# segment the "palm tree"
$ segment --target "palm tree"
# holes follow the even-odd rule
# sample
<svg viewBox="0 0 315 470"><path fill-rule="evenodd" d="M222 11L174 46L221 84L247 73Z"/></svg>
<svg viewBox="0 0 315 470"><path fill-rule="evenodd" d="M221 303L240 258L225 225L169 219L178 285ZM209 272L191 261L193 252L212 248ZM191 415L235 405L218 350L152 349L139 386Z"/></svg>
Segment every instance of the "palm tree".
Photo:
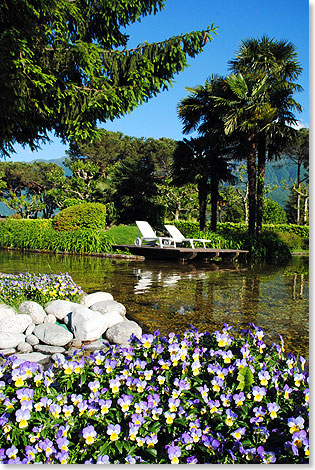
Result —
<svg viewBox="0 0 315 470"><path fill-rule="evenodd" d="M242 74L232 74L224 80L228 89L220 96L213 96L213 100L216 106L219 110L224 121L225 133L231 137L238 144L234 152L234 156L240 159L246 159L247 165L248 189L248 203L249 207L248 228L249 233L253 235L255 231L256 221L256 186L257 182L256 167L256 157L261 133L270 126L274 119L276 110L270 104L268 100L266 77L258 80L254 80L249 77L245 78Z"/></svg>
<svg viewBox="0 0 315 470"><path fill-rule="evenodd" d="M224 78L214 75L206 80L205 85L200 85L193 88L185 88L190 94L181 100L178 106L178 114L183 124L183 133L188 134L194 131L198 131L199 137L179 142L174 155L174 179L177 183L184 182L197 182L199 199L199 221L201 230L205 230L206 222L206 205L209 192L211 193L211 230L216 231L217 218L218 190L220 181L232 181L233 177L228 163L232 148L224 131L224 124L219 111L214 105L212 97L217 94L224 84Z"/></svg>
<svg viewBox="0 0 315 470"><path fill-rule="evenodd" d="M179 141L177 146L173 155L173 182L177 185L181 185L189 183L196 183L198 189L199 211L199 218L200 230L205 231L206 227L206 213L207 199L210 192L211 195L211 230L215 232L217 223L217 211L219 192L219 185L220 181L232 181L233 177L226 158L217 153L209 144L206 137L201 137L188 140Z"/></svg>
<svg viewBox="0 0 315 470"><path fill-rule="evenodd" d="M293 111L300 111L301 107L293 98L294 92L302 90L301 86L294 82L302 71L297 61L297 53L293 44L287 41L271 39L264 34L260 39L248 39L242 42L240 47L234 58L229 63L231 70L235 73L242 73L245 79L250 78L254 80L260 80L265 76L268 89L270 107L276 110L272 123L260 130L257 146L258 163L257 170L257 234L262 230L263 200L265 177L266 155L269 159L281 156L281 152L287 141L292 135L293 131L292 127L296 122Z"/></svg>

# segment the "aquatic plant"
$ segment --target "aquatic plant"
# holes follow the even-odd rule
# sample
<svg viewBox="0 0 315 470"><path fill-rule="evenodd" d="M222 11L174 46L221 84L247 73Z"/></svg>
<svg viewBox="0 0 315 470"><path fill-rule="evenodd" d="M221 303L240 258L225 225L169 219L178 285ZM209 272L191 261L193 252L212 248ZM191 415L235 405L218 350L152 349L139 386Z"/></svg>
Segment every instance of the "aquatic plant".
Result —
<svg viewBox="0 0 315 470"><path fill-rule="evenodd" d="M0 462L7 464L31 463L60 464L147 463L151 464L262 463L308 463L308 404L309 400L308 379L304 358L297 359L291 354L285 357L283 341L268 347L264 341L264 331L253 325L239 335L232 336L232 327L225 325L221 332L201 333L193 327L181 336L173 333L164 338L157 330L154 334L145 334L139 339L132 337L128 347L111 346L105 351L97 351L86 357L79 351L72 357L61 357L47 370L43 370L39 365L9 357L0 367L0 420L2 431L0 438Z"/></svg>

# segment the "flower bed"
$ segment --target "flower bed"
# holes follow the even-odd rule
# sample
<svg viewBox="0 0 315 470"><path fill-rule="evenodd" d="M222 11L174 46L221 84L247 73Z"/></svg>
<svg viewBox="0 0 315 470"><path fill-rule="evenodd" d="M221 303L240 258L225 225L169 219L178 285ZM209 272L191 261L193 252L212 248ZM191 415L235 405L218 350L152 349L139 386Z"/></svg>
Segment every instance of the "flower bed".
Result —
<svg viewBox="0 0 315 470"><path fill-rule="evenodd" d="M79 299L83 294L83 290L75 284L71 277L68 273L52 274L37 274L27 272L14 275L3 275L0 278L0 302L16 306L20 303L26 300L35 301L42 304L52 300L61 299L75 301Z"/></svg>
<svg viewBox="0 0 315 470"><path fill-rule="evenodd" d="M254 326L239 335L232 337L232 327L225 325L222 332L200 333L193 328L181 336L170 333L168 337L162 337L158 332L131 339L130 348L111 347L105 352L96 352L86 358L79 352L71 358L61 359L45 372L36 363L29 363L10 357L0 367L0 423L3 431L0 437L0 462L5 463L86 463L147 463L152 464L185 463L308 463L308 374L304 370L305 360L301 357L297 360L291 353L285 358L282 338L281 345L265 346L263 330Z"/></svg>

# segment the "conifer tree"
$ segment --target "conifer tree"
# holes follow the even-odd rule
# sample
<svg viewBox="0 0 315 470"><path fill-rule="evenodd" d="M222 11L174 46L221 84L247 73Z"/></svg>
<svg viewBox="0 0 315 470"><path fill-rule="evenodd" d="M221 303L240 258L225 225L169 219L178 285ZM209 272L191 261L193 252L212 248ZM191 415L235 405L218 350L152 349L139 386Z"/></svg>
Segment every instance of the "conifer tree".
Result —
<svg viewBox="0 0 315 470"><path fill-rule="evenodd" d="M217 31L213 25L203 30L175 36L158 43L143 43L132 49L127 49L128 35L124 32L124 28L150 14L155 14L164 7L164 0L4 0L0 4L0 50L1 58L0 79L1 83L0 96L0 154L6 156L13 152L15 143L29 146L33 151L42 142L49 141L48 132L52 131L65 142L71 140L92 140L97 134L96 124L122 116L169 86L175 74L187 67L187 58L196 56Z"/></svg>

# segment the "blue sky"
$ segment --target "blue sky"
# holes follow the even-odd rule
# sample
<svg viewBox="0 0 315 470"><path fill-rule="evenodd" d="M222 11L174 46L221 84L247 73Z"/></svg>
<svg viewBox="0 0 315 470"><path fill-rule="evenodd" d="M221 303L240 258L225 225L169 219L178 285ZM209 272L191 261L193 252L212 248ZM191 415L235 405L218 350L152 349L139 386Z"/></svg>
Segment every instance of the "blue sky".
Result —
<svg viewBox="0 0 315 470"><path fill-rule="evenodd" d="M295 45L303 72L297 80L305 90L294 97L303 106L303 112L297 115L303 126L309 127L309 70L308 66L309 50L309 2L305 0L190 0L166 0L164 10L156 14L143 18L141 22L131 26L126 30L130 36L129 47L134 47L143 41L154 42L163 40L175 35L196 30L202 30L213 23L218 27L218 34L211 43L207 43L202 53L195 58L189 60L189 68L175 76L173 87L153 98L147 103L137 108L130 114L112 122L103 123L99 126L112 131L119 131L127 135L138 137L166 137L178 140L183 138L182 127L177 115L176 108L179 101L187 94L185 87L203 84L207 77L213 74L227 75L228 71L228 61L233 58L242 40L250 38L257 38L265 34L272 38L291 41ZM42 150L33 153L27 148L16 145L17 153L12 155L12 161L30 161L36 159L51 159L63 157L68 146L63 144L52 135L53 143L42 146ZM313 1L310 1L312 17Z"/></svg>

